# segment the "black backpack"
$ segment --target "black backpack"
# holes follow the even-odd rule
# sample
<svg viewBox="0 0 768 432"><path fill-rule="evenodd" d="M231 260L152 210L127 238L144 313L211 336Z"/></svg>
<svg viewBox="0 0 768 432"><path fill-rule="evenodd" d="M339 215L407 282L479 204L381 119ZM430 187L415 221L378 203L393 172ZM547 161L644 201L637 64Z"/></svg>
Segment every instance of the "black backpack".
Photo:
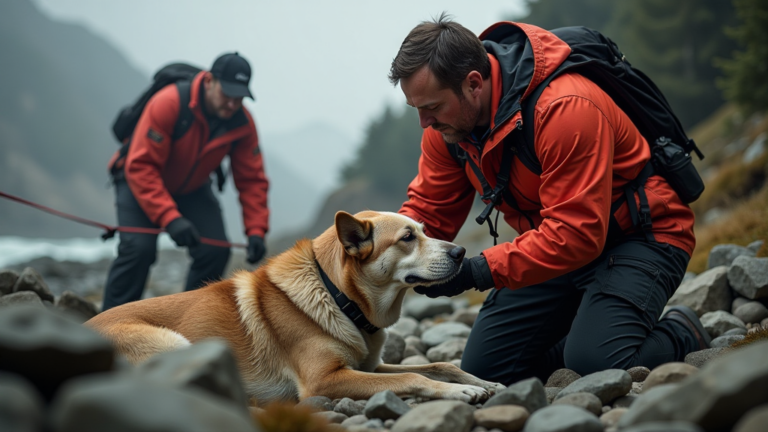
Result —
<svg viewBox="0 0 768 432"><path fill-rule="evenodd" d="M183 63L173 63L163 67L155 73L152 83L148 89L144 91L134 103L125 107L119 112L112 125L112 131L115 137L122 146L120 150L120 158L124 158L127 154L130 144L131 137L141 115L151 97L160 90L168 85L175 84L179 92L180 100L180 110L179 115L175 123L171 138L172 142L183 137L190 128L192 124L194 116L189 107L191 96L191 83L193 79L202 69L195 66ZM216 170L218 190L222 191L227 177L220 165Z"/></svg>
<svg viewBox="0 0 768 432"><path fill-rule="evenodd" d="M539 176L543 171L534 150L534 133L533 122L535 105L542 92L554 78L565 72L575 72L589 79L601 87L629 117L651 147L652 158L636 179L627 185L624 196L612 204L609 237L621 232L613 215L624 202L628 202L633 224L642 230L648 239L652 241L650 212L643 186L648 177L657 172L666 179L684 203L688 204L698 199L704 189L704 184L692 162L690 153L695 152L700 160L704 157L692 139L688 138L679 121L661 92L647 76L629 64L614 42L600 33L585 27L566 27L550 31L570 46L571 54L550 76L535 89L522 105L522 133L512 133L504 144L501 166L495 189L491 189L477 166L459 145L447 144L448 149L454 159L462 166L468 162L483 186L484 192L482 198L489 204L476 219L477 224L488 222L494 240L498 236L489 218L492 209L503 201L526 217L532 230L535 226L530 216L520 210L513 196L507 189L512 159L516 155L527 168ZM641 205L638 211L634 199L634 193L638 193Z"/></svg>

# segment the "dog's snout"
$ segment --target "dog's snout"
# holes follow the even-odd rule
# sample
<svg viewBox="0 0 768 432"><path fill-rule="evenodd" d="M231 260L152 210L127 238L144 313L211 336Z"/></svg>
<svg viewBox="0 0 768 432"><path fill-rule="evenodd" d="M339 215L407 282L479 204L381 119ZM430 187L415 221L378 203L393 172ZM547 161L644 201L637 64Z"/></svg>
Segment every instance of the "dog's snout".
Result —
<svg viewBox="0 0 768 432"><path fill-rule="evenodd" d="M452 260L453 260L458 263L462 261L464 257L466 252L466 248L459 246L455 246L457 247L452 248L448 253Z"/></svg>

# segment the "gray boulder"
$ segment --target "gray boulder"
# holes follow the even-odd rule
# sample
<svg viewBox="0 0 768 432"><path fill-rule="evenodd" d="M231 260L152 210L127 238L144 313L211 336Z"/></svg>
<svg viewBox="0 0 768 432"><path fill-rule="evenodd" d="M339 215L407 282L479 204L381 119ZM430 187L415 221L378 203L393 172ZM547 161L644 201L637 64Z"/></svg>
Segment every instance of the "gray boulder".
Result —
<svg viewBox="0 0 768 432"><path fill-rule="evenodd" d="M544 408L532 414L526 423L523 432L603 432L603 425L597 417L584 409L568 405L554 405Z"/></svg>
<svg viewBox="0 0 768 432"><path fill-rule="evenodd" d="M391 390L387 390L374 394L368 401L364 409L365 416L370 419L381 419L382 421L391 419L396 420L412 409Z"/></svg>
<svg viewBox="0 0 768 432"><path fill-rule="evenodd" d="M431 362L448 362L457 359L461 359L467 342L467 338L452 338L440 344L431 348L427 351L426 356Z"/></svg>
<svg viewBox="0 0 768 432"><path fill-rule="evenodd" d="M425 355L427 349L426 345L422 342L420 338L415 336L407 336L405 339L405 348L403 352L403 356L404 358L416 355Z"/></svg>
<svg viewBox="0 0 768 432"><path fill-rule="evenodd" d="M640 404L642 398L636 402L620 422L620 427L626 427L641 423L659 421L684 421L697 424L710 431L730 430L739 418L752 408L768 403L768 364L765 360L768 356L768 341L763 341L729 352L706 365L697 374L682 382L665 396L647 404Z"/></svg>
<svg viewBox="0 0 768 432"><path fill-rule="evenodd" d="M391 332L387 331L387 338L384 345L382 355L382 361L387 364L400 364L403 358L404 349L406 345L403 336L396 332Z"/></svg>
<svg viewBox="0 0 768 432"><path fill-rule="evenodd" d="M719 310L729 310L732 302L732 294L728 284L728 267L723 266L719 266L706 271L693 279L681 284L672 297L668 301L667 305L685 305L692 309L700 316L707 312Z"/></svg>
<svg viewBox="0 0 768 432"><path fill-rule="evenodd" d="M46 400L51 398L61 384L70 379L81 375L108 371L113 368L114 354L111 343L91 329L85 327L65 314L58 311L26 305L18 305L11 308L0 309L0 370L10 371L23 376L37 387Z"/></svg>
<svg viewBox="0 0 768 432"><path fill-rule="evenodd" d="M52 429L58 432L164 432L189 432L230 431L255 432L259 430L244 409L223 399L193 388L174 388L128 374L115 374L80 378L67 383L57 395L51 407Z"/></svg>
<svg viewBox="0 0 768 432"><path fill-rule="evenodd" d="M544 387L559 387L563 388L569 385L575 381L581 378L581 375L571 370L566 368L562 368L557 370L551 374L546 383Z"/></svg>
<svg viewBox="0 0 768 432"><path fill-rule="evenodd" d="M442 314L451 314L454 310L453 302L448 298L441 297L436 299L432 299L428 297L419 295L420 296L412 296L406 299L403 306L403 313L419 321L425 318L430 318Z"/></svg>
<svg viewBox="0 0 768 432"><path fill-rule="evenodd" d="M44 301L54 302L54 296L40 274L34 269L30 267L26 267L19 276L13 288L13 292L30 291L34 292Z"/></svg>
<svg viewBox="0 0 768 432"><path fill-rule="evenodd" d="M350 398L345 397L340 400L335 406L334 411L344 414L351 418L352 417L363 414L366 404L355 401Z"/></svg>
<svg viewBox="0 0 768 432"><path fill-rule="evenodd" d="M31 384L18 375L0 372L0 431L35 432L42 430L44 415L44 407L43 400Z"/></svg>
<svg viewBox="0 0 768 432"><path fill-rule="evenodd" d="M154 356L135 367L135 372L148 380L161 384L177 387L194 387L222 398L237 406L246 409L249 403L249 399L245 392L235 358L224 339L211 338L196 343L187 348L163 353Z"/></svg>
<svg viewBox="0 0 768 432"><path fill-rule="evenodd" d="M412 356L409 356L402 360L400 364L405 365L422 365L429 364L431 363L429 359L422 355L416 355Z"/></svg>
<svg viewBox="0 0 768 432"><path fill-rule="evenodd" d="M440 400L423 403L417 406L398 419L392 427L391 432L440 432L444 431L459 432L469 432L474 422L473 412L474 408L464 402L448 400Z"/></svg>
<svg viewBox="0 0 768 432"><path fill-rule="evenodd" d="M740 306L733 311L733 315L735 316L745 323L759 323L768 317L768 308L760 302L755 301L751 301Z"/></svg>
<svg viewBox="0 0 768 432"><path fill-rule="evenodd" d="M55 304L57 308L64 311L72 314L77 317L83 322L84 322L97 315L98 311L94 304L84 299L75 293L67 290L63 292L61 296L57 300Z"/></svg>
<svg viewBox="0 0 768 432"><path fill-rule="evenodd" d="M20 292L4 295L0 299L0 309L14 307L18 305L25 305L37 307L42 309L46 308L39 296L35 293L31 291L22 291Z"/></svg>
<svg viewBox="0 0 768 432"><path fill-rule="evenodd" d="M626 371L618 369L609 369L607 370L598 372L584 376L563 389L557 396L555 400L559 399L570 394L582 392L592 393L598 397L605 406L617 398L626 395L632 387L632 378Z"/></svg>
<svg viewBox="0 0 768 432"><path fill-rule="evenodd" d="M12 293L15 284L19 277L18 273L12 270L0 270L0 296Z"/></svg>
<svg viewBox="0 0 768 432"><path fill-rule="evenodd" d="M387 329L388 333L391 332L395 332L399 334L404 338L411 336L420 336L419 322L415 319L409 316L401 316L397 322L392 326Z"/></svg>
<svg viewBox="0 0 768 432"><path fill-rule="evenodd" d="M712 340L710 346L713 348L718 348L722 347L723 348L731 346L735 342L745 339L743 335L722 335Z"/></svg>
<svg viewBox="0 0 768 432"><path fill-rule="evenodd" d="M599 417L602 413L603 404L598 397L591 393L579 392L581 393L573 393L558 399L553 402L552 405L558 405L562 404L575 406L586 410Z"/></svg>
<svg viewBox="0 0 768 432"><path fill-rule="evenodd" d="M446 322L437 324L422 333L421 339L424 344L429 348L436 346L452 338L464 338L468 337L471 331L471 328L465 324L453 322Z"/></svg>
<svg viewBox="0 0 768 432"><path fill-rule="evenodd" d="M542 408L546 407L548 403L545 389L541 382L538 378L530 378L518 382L497 393L488 400L483 406L486 408L503 405L518 405L524 407L529 413L533 413Z"/></svg>
<svg viewBox="0 0 768 432"><path fill-rule="evenodd" d="M525 408L518 406L510 405L479 409L473 413L475 423L479 426L488 429L495 429L507 432L511 432L520 431L529 417L529 414Z"/></svg>
<svg viewBox="0 0 768 432"><path fill-rule="evenodd" d="M333 404L331 399L327 397L323 396L311 396L300 401L296 406L306 406L314 410L319 411L333 411Z"/></svg>
<svg viewBox="0 0 768 432"><path fill-rule="evenodd" d="M712 338L717 338L729 330L736 328L746 328L744 322L727 312L720 310L718 311L708 312L701 316L700 320L702 325Z"/></svg>
<svg viewBox="0 0 768 432"><path fill-rule="evenodd" d="M768 258L759 258L740 256L733 263L728 272L728 280L732 288L741 295L752 300L768 297Z"/></svg>
<svg viewBox="0 0 768 432"><path fill-rule="evenodd" d="M730 266L737 257L741 256L754 257L756 252L749 248L732 244L721 244L713 247L708 257L708 268L710 269L719 266Z"/></svg>
<svg viewBox="0 0 768 432"><path fill-rule="evenodd" d="M724 349L725 348L719 347L721 348L711 348L699 351L692 352L685 356L684 362L693 366L700 368L702 367L713 359L721 355Z"/></svg>
<svg viewBox="0 0 768 432"><path fill-rule="evenodd" d="M698 372L698 368L682 362L670 362L654 368L643 383L643 393L659 385L675 383L681 381L690 376Z"/></svg>

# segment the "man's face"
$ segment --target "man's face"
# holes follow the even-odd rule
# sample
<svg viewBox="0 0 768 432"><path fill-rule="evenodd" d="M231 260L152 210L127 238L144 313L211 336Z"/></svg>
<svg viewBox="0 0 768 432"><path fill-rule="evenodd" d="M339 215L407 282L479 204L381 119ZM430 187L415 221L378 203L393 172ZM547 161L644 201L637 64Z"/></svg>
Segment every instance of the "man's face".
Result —
<svg viewBox="0 0 768 432"><path fill-rule="evenodd" d="M235 98L229 97L223 93L221 84L219 80L215 79L210 75L204 79L204 84L206 92L205 95L206 110L211 114L225 120L231 118L242 106L242 97Z"/></svg>
<svg viewBox="0 0 768 432"><path fill-rule="evenodd" d="M430 127L439 132L447 143L457 143L468 137L475 126L480 115L480 107L479 102L466 97L465 93L469 91L467 83L462 84L462 94L458 95L451 89L443 86L426 65L411 76L400 81L401 88L409 105L417 108L421 127L425 128Z"/></svg>

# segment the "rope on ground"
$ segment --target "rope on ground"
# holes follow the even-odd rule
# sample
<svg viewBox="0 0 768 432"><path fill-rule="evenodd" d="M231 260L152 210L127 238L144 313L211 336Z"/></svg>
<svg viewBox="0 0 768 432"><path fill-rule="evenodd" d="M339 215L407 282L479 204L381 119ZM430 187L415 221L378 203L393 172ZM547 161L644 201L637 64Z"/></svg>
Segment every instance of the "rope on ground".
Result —
<svg viewBox="0 0 768 432"><path fill-rule="evenodd" d="M71 220L78 223L99 228L105 231L100 237L104 240L114 237L116 232L138 233L158 235L166 230L159 228L153 228L114 226L105 224L56 210L4 192L0 190L0 197L23 204L62 218ZM201 243L213 246L228 248L234 247L246 249L248 245L203 237L201 237Z"/></svg>

